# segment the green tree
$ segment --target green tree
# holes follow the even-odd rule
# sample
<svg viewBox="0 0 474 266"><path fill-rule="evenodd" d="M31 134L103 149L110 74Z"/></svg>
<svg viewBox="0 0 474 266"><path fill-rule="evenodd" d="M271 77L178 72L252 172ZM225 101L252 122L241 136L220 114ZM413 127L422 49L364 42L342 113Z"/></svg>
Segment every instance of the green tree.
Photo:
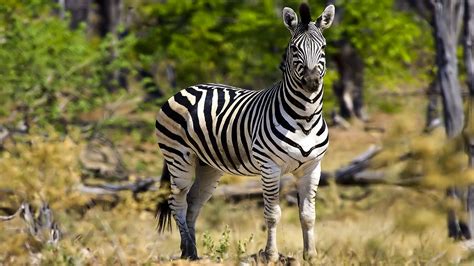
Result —
<svg viewBox="0 0 474 266"><path fill-rule="evenodd" d="M0 61L3 65L0 69L0 114L6 115L14 110L21 110L41 122L55 121L61 118L71 118L75 113L85 111L104 102L107 97L103 82L106 73L112 69L123 67L125 60L121 57L113 62L107 62L110 38L97 42L91 41L86 36L84 27L74 30L69 30L68 21L55 16L54 11L55 6L49 1L32 1L28 3L13 1L8 1L0 6ZM131 46L130 39L121 41L122 46Z"/></svg>

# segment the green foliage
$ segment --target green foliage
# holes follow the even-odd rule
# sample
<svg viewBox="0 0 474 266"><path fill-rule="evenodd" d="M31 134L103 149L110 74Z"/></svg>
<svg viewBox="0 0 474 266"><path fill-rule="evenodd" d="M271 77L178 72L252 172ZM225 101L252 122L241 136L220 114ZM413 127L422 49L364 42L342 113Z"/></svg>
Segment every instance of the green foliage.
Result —
<svg viewBox="0 0 474 266"><path fill-rule="evenodd" d="M225 258L226 258L230 245L230 229L228 225L226 225L224 231L223 231L221 236L217 243L213 239L207 231L203 235L203 246L205 250L205 254L211 257L212 259L217 260L221 260Z"/></svg>
<svg viewBox="0 0 474 266"><path fill-rule="evenodd" d="M204 82L225 82L244 87L259 88L268 86L280 76L278 68L283 52L290 35L281 21L279 12L275 8L273 1L185 1L171 0L164 3L157 3L141 6L137 6L147 22L151 18L157 18L159 26L148 30L145 36L137 45L137 49L144 53L151 54L156 61L172 61L177 71L179 87Z"/></svg>
<svg viewBox="0 0 474 266"><path fill-rule="evenodd" d="M403 77L405 81L417 67L420 74L428 70L430 66L420 67L409 66L424 60L423 57L434 58L434 50L431 29L427 22L419 18L413 13L398 11L394 9L394 0L336 0L337 11L342 12L342 20L340 24L327 31L327 40L338 40L345 37L354 45L366 64L367 76L366 86L372 88ZM335 52L335 47L328 45L329 52ZM374 80L377 84L371 85Z"/></svg>
<svg viewBox="0 0 474 266"><path fill-rule="evenodd" d="M287 29L283 26L280 13L283 6L289 6L297 10L299 1L282 2L278 1L230 1L214 0L185 1L171 0L161 4L143 0L141 5L135 4L144 25L149 21L155 21L157 27L149 27L142 31L141 37L135 48L140 58L146 58L144 66L157 62L160 84L166 93L172 95L173 91L165 77L166 67L171 65L177 70L177 90L193 84L209 82L220 82L246 88L260 89L268 86L280 78L281 73L277 68L290 36ZM373 90L381 86L391 88L403 83L414 81L413 74L424 75L431 67L432 61L426 62L425 58L433 58L433 45L430 26L414 14L395 10L393 0L354 0L337 0L336 5L336 13L342 13L343 20L324 33L328 41L329 67L332 67L330 56L337 52L334 43L344 37L354 45L366 64L366 88ZM335 101L331 91L332 85L338 77L334 69L329 69L325 82L326 86L326 102L331 108ZM324 2L311 1L313 20L321 13L324 7Z"/></svg>
<svg viewBox="0 0 474 266"><path fill-rule="evenodd" d="M379 97L378 101L376 103L377 108L381 111L389 114L393 114L398 112L402 110L403 103L400 101L395 100L390 98L387 98Z"/></svg>
<svg viewBox="0 0 474 266"><path fill-rule="evenodd" d="M202 243L205 250L206 250L206 254L210 254L214 249L215 248L215 244L214 240L209 233L210 232L204 232L203 235L203 243Z"/></svg>
<svg viewBox="0 0 474 266"><path fill-rule="evenodd" d="M110 74L122 69L127 69L128 78L134 77L137 69L144 69L153 73L155 82L166 96L158 100L158 104L174 92L166 73L169 66L176 70L177 90L192 84L208 82L220 82L246 88L260 89L269 86L281 77L278 67L290 36L282 22L280 12L284 5L297 10L299 1L276 1L170 0L164 2L150 0L130 1L126 3L136 15L126 37L120 38L112 34L102 38L88 35L84 24L76 30L70 30L68 18L60 19L54 11L56 7L51 1L39 0L24 2L6 0L0 7L0 85L0 115L5 116L16 110L30 114L39 122L72 120L81 114L102 106L128 92L107 91L108 86L119 86L118 81ZM330 56L336 52L333 43L342 38L350 39L366 63L366 88L373 89L382 84L386 87L398 85L402 76L404 82L413 74L426 73L431 61L427 62L422 58L432 58L432 39L428 25L411 14L393 10L393 0L353 0L337 0L335 12L343 14L342 21L325 32L328 41L329 67L332 68ZM332 84L338 77L334 69L329 69L326 79L326 102L331 108L335 100L331 93ZM322 2L311 1L314 20L324 7ZM136 85L140 94L146 93L144 86L147 79Z"/></svg>
<svg viewBox="0 0 474 266"><path fill-rule="evenodd" d="M125 59L127 49L133 45L134 39L130 37L119 42L117 48L119 56L113 60L110 59L110 46L116 41L109 37L98 43L89 41L85 33L85 28L81 27L77 30L69 30L68 20L63 20L53 14L53 5L47 1L33 1L30 5L11 1L0 7L0 61L2 65L0 72L0 114L7 114L13 110L22 110L33 116L41 122L54 121L62 117L66 118L79 112L83 112L111 100L104 85L107 74L117 69L130 66Z"/></svg>
<svg viewBox="0 0 474 266"><path fill-rule="evenodd" d="M244 258L244 257L249 255L248 252L248 246L253 240L254 236L252 233L249 238L245 240L238 240L237 251L238 258Z"/></svg>

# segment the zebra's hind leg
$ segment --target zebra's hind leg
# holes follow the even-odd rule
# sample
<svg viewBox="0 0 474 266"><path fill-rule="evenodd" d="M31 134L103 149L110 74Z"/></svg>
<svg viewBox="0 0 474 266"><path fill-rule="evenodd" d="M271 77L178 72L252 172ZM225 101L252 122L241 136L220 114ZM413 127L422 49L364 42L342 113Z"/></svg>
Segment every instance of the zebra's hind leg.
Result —
<svg viewBox="0 0 474 266"><path fill-rule="evenodd" d="M189 231L192 239L195 244L195 224L198 216L203 205L211 198L212 194L217 186L219 178L222 176L222 172L214 168L204 164L200 162L196 167L196 178L192 187L188 195L187 200L188 206L186 219ZM196 249L194 246L193 255L197 253Z"/></svg>
<svg viewBox="0 0 474 266"><path fill-rule="evenodd" d="M195 159L189 161L189 164L176 163L166 160L171 177L171 195L168 201L180 233L181 241L180 247L182 252L181 258L186 259L198 259L195 250L195 243L189 231L186 221L186 215L188 206L186 198L192 185L195 171Z"/></svg>

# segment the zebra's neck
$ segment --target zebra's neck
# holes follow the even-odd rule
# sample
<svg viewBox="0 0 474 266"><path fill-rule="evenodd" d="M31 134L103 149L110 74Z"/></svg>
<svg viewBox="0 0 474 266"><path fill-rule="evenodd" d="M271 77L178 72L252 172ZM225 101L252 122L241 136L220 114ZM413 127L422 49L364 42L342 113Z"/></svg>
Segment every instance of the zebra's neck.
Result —
<svg viewBox="0 0 474 266"><path fill-rule="evenodd" d="M286 113L295 120L303 120L302 123L310 123L315 119L322 115L323 93L323 85L321 83L318 89L314 92L308 92L303 90L301 82L289 74L285 73L283 76L283 81L281 84L281 90L279 95Z"/></svg>

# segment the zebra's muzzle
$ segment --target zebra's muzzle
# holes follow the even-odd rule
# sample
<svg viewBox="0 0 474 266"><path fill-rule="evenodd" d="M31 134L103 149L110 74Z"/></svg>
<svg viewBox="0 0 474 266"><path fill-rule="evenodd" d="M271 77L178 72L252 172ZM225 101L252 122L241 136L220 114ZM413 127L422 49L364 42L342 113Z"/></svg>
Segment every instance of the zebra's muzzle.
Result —
<svg viewBox="0 0 474 266"><path fill-rule="evenodd" d="M315 92L319 88L321 80L319 76L320 75L314 75L308 76L310 75L304 75L302 79L302 81L303 89L310 92Z"/></svg>
<svg viewBox="0 0 474 266"><path fill-rule="evenodd" d="M319 87L321 81L321 77L317 67L310 69L306 66L303 73L302 81L303 89L310 92L315 92Z"/></svg>
<svg viewBox="0 0 474 266"><path fill-rule="evenodd" d="M303 78L302 83L305 90L313 92L317 90L319 86L320 82L319 79L311 79Z"/></svg>

